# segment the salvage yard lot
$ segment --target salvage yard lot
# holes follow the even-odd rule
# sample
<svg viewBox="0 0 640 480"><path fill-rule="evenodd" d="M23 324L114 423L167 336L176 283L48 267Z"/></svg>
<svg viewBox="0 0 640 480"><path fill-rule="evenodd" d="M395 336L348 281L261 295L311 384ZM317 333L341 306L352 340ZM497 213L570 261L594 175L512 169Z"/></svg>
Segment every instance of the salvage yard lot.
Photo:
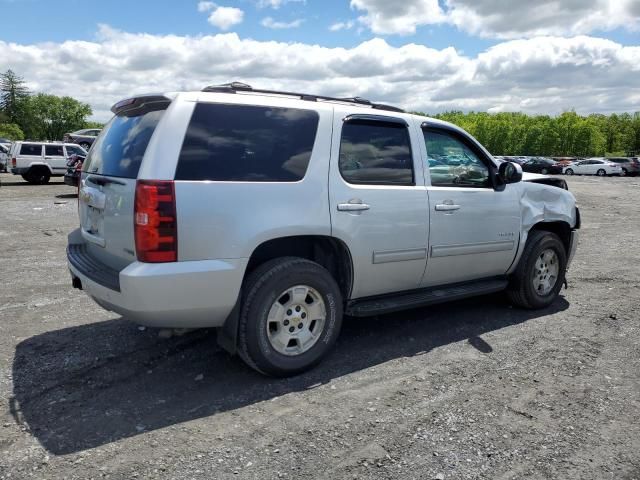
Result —
<svg viewBox="0 0 640 480"><path fill-rule="evenodd" d="M513 309L498 295L367 319L347 319L337 346L324 363L307 374L284 380L264 378L218 348L212 331L200 331L167 338L157 330L140 328L95 305L81 292L72 289L65 258L66 234L78 225L75 190L54 179L50 185L33 186L4 173L0 195L0 478L293 478L487 478L640 479L640 178L568 178L569 188L577 197L583 220L580 245L561 298L547 310L531 312Z"/></svg>

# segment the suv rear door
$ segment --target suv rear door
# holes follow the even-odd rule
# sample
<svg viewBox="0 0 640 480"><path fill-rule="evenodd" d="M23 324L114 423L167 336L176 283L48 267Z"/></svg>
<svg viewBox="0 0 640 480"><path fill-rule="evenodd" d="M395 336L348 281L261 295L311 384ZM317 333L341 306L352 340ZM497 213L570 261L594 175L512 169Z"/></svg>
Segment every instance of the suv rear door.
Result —
<svg viewBox="0 0 640 480"><path fill-rule="evenodd" d="M348 246L352 256L354 275L352 298L356 298L417 288L424 273L429 223L428 201L423 183L422 167L419 158L419 146L416 134L411 134L411 127L401 115L394 116L355 113L337 106L335 112L329 179L329 189L332 235L343 240Z"/></svg>
<svg viewBox="0 0 640 480"><path fill-rule="evenodd" d="M169 99L159 100L155 97L156 101L139 100L127 109L116 114L106 126L94 144L85 161L79 187L79 212L82 236L86 242L88 253L113 269L120 270L136 260L133 219L136 184L139 170L150 139L169 104Z"/></svg>

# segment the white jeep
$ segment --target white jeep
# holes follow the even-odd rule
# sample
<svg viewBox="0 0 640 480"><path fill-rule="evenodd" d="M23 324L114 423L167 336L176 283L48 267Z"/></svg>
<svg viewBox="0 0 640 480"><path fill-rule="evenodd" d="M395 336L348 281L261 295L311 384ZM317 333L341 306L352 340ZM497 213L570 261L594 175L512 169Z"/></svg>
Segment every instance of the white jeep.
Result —
<svg viewBox="0 0 640 480"><path fill-rule="evenodd" d="M85 156L86 152L83 148L75 144L70 143L21 141L17 141L12 144L9 154L11 168L11 172L15 175L20 175L25 180L30 183L37 184L47 184L52 176L64 176L67 170L67 161L69 156L73 154Z"/></svg>
<svg viewBox="0 0 640 480"><path fill-rule="evenodd" d="M101 306L147 326L186 328L217 327L219 343L258 370L271 375L292 375L316 365L336 341L344 315L370 316L505 290L513 303L524 308L546 308L556 299L576 248L580 215L565 182L538 175L523 183L520 166L507 162L498 164L478 142L457 126L358 98L339 99L315 95L259 90L235 83L192 92L145 95L123 100L111 108L115 115L96 140L82 169L79 200L80 227L69 235L67 256L74 286L85 290Z"/></svg>

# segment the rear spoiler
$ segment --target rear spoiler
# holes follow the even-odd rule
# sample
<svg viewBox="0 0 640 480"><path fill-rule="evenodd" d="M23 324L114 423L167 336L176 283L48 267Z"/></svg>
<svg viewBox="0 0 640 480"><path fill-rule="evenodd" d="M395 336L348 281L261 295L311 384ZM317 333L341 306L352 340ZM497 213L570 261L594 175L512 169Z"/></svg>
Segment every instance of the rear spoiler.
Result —
<svg viewBox="0 0 640 480"><path fill-rule="evenodd" d="M111 107L111 111L116 115L123 116L137 116L151 111L162 110L166 109L171 102L172 99L164 95L154 94L150 94L125 99L118 102Z"/></svg>

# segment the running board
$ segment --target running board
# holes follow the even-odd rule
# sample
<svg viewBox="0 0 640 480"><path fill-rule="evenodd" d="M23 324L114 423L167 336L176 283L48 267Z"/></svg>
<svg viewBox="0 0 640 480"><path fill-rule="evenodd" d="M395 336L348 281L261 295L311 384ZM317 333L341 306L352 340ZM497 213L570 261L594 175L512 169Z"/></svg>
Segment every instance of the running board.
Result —
<svg viewBox="0 0 640 480"><path fill-rule="evenodd" d="M415 308L492 293L504 290L508 284L508 280L504 277L494 278L430 288L401 292L394 294L353 300L348 302L345 313L350 316L363 317L390 313L408 309Z"/></svg>

